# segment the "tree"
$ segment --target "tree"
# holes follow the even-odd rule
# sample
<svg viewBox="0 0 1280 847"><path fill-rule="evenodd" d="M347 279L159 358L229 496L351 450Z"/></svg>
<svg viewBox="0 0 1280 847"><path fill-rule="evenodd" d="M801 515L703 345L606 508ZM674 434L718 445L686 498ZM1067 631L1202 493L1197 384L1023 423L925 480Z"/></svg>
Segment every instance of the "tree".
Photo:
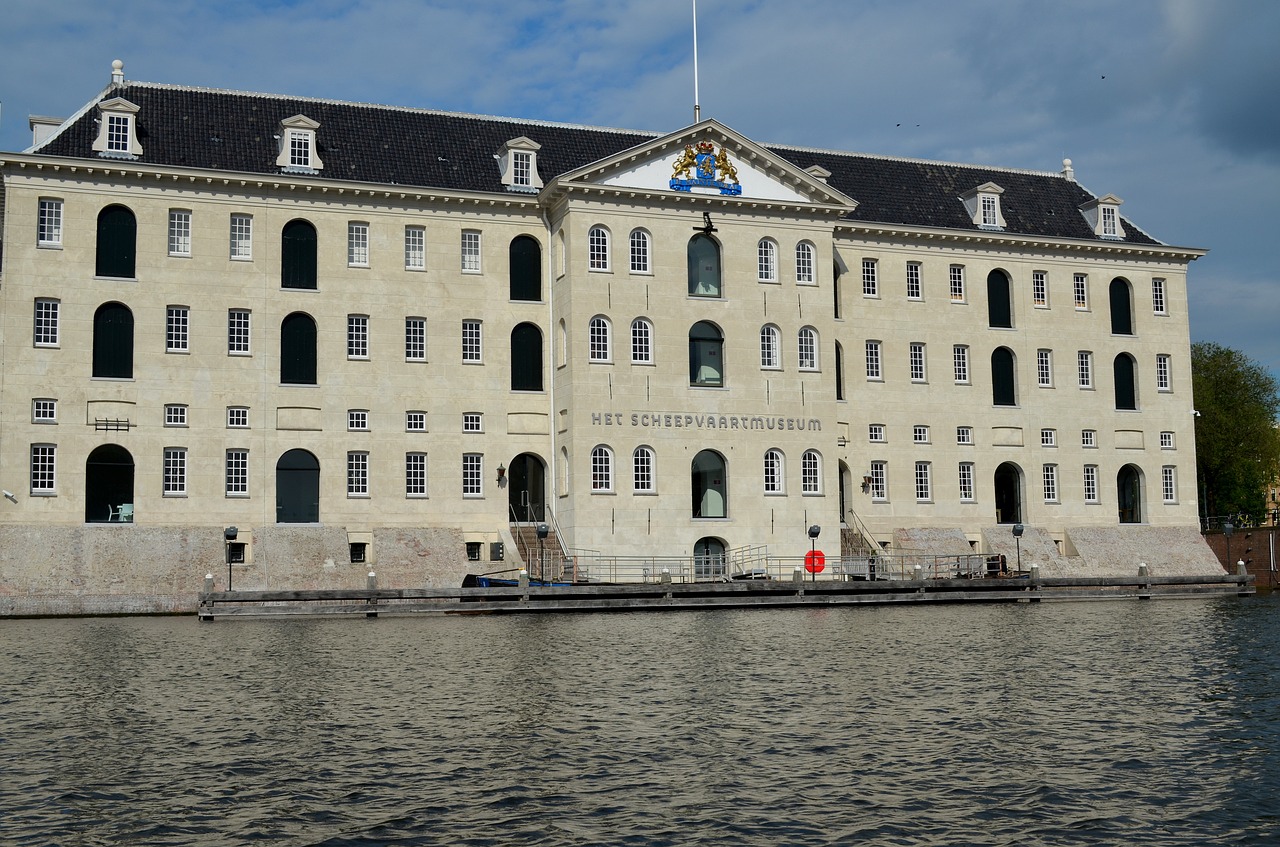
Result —
<svg viewBox="0 0 1280 847"><path fill-rule="evenodd" d="M1280 471L1280 431L1275 427L1280 411L1280 388L1268 370L1239 351L1209 342L1198 342L1192 345L1192 373L1195 402L1199 415L1196 419L1197 474L1201 484L1205 517L1242 513L1261 518L1265 513L1267 488L1274 484Z"/></svg>

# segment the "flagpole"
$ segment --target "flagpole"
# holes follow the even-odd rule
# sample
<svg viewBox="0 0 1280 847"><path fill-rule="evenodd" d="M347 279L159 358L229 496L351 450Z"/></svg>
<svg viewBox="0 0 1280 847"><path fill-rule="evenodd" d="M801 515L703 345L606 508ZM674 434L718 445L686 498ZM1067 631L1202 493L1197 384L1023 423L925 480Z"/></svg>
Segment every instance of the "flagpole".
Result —
<svg viewBox="0 0 1280 847"><path fill-rule="evenodd" d="M697 41L697 7L696 0L692 0L693 16L693 58L694 80L694 121L696 125L700 120L700 111L698 85L698 64Z"/></svg>

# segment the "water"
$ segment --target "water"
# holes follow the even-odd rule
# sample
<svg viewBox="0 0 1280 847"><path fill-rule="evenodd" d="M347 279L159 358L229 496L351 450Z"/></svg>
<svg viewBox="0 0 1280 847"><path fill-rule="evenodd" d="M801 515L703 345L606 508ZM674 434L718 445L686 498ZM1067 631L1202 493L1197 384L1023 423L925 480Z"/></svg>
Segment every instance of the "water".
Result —
<svg viewBox="0 0 1280 847"><path fill-rule="evenodd" d="M197 622L193 617L5 621L0 625L0 843L23 845L616 845L1128 845L1275 844L1280 837L1280 613L1280 597L1023 605L489 617Z"/></svg>

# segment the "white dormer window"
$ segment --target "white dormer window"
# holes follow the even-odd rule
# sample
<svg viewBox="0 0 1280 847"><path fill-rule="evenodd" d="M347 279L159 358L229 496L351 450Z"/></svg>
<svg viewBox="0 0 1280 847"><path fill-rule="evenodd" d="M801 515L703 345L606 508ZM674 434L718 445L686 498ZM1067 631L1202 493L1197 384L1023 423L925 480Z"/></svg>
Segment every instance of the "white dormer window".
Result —
<svg viewBox="0 0 1280 847"><path fill-rule="evenodd" d="M1003 230L1006 224L1001 211L1000 197L1004 190L995 183L988 182L961 195L961 199L973 223L981 229L990 230Z"/></svg>
<svg viewBox="0 0 1280 847"><path fill-rule="evenodd" d="M100 115L98 135L91 148L101 156L109 158L135 159L143 153L142 148L137 139L136 124L136 116L141 108L122 98L113 98L99 104Z"/></svg>
<svg viewBox="0 0 1280 847"><path fill-rule="evenodd" d="M537 162L537 154L542 146L526 137L522 136L508 141L494 154L499 166L501 183L510 190L533 193L544 186L538 173Z"/></svg>
<svg viewBox="0 0 1280 847"><path fill-rule="evenodd" d="M316 173L324 167L317 153L316 131L320 123L300 114L282 120L278 130L279 151L276 163L284 172L299 173Z"/></svg>
<svg viewBox="0 0 1280 847"><path fill-rule="evenodd" d="M1125 237L1123 228L1120 222L1119 207L1124 201L1112 194L1108 194L1083 204L1080 208L1095 235L1103 239L1121 240Z"/></svg>

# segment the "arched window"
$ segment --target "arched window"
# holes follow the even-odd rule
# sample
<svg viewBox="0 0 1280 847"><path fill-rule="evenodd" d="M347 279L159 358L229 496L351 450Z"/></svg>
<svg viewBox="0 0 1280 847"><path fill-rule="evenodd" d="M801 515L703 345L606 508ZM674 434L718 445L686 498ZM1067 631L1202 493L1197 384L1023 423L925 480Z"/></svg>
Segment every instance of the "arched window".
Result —
<svg viewBox="0 0 1280 847"><path fill-rule="evenodd" d="M567 364L568 352L568 336L567 325L565 319L561 318L559 322L559 343L557 346L557 366L562 367Z"/></svg>
<svg viewBox="0 0 1280 847"><path fill-rule="evenodd" d="M316 343L317 333L315 321L306 313L296 312L285 317L281 324L280 347L280 381L284 384L297 384L314 385L317 381L317 366Z"/></svg>
<svg viewBox="0 0 1280 847"><path fill-rule="evenodd" d="M726 465L723 456L712 450L703 450L696 455L691 464L692 517L697 518L723 518L727 516L727 490Z"/></svg>
<svg viewBox="0 0 1280 847"><path fill-rule="evenodd" d="M613 453L607 446L601 445L592 449L591 456L591 488L593 492L613 492Z"/></svg>
<svg viewBox="0 0 1280 847"><path fill-rule="evenodd" d="M285 224L282 235L281 272L281 284L283 288L304 289L312 290L317 288L317 235L314 226L306 220L296 219Z"/></svg>
<svg viewBox="0 0 1280 847"><path fill-rule="evenodd" d="M800 329L798 335L798 367L802 370L816 370L818 366L818 339L816 329L807 326Z"/></svg>
<svg viewBox="0 0 1280 847"><path fill-rule="evenodd" d="M601 316L595 316L589 322L589 362L611 362L611 335L609 321Z"/></svg>
<svg viewBox="0 0 1280 847"><path fill-rule="evenodd" d="M803 240L796 245L796 280L798 284L812 284L816 283L815 260L815 250L812 244Z"/></svg>
<svg viewBox="0 0 1280 847"><path fill-rule="evenodd" d="M761 328L760 335L760 351L761 367L767 369L776 369L781 367L780 354L780 331L775 325L766 325Z"/></svg>
<svg viewBox="0 0 1280 847"><path fill-rule="evenodd" d="M1131 289L1127 280L1118 276L1111 281L1109 289L1109 296L1112 334L1119 335L1133 335L1132 304Z"/></svg>
<svg viewBox="0 0 1280 847"><path fill-rule="evenodd" d="M1013 328L1012 317L1011 288L1008 276L1002 271L997 269L990 272L987 279L987 291L989 322L989 326L995 328Z"/></svg>
<svg viewBox="0 0 1280 847"><path fill-rule="evenodd" d="M633 453L633 490L638 493L652 493L656 491L655 455L653 450L647 446L639 446Z"/></svg>
<svg viewBox="0 0 1280 847"><path fill-rule="evenodd" d="M1115 357L1113 364L1115 400L1115 409L1120 410L1137 410L1136 376L1135 372L1136 364L1135 359L1127 353L1121 353Z"/></svg>
<svg viewBox="0 0 1280 847"><path fill-rule="evenodd" d="M519 235L511 241L509 247L509 281L510 299L514 301L541 301L541 247L536 239L527 235Z"/></svg>
<svg viewBox="0 0 1280 847"><path fill-rule="evenodd" d="M688 294L692 296L722 297L720 246L710 235L700 233L692 237L688 245Z"/></svg>
<svg viewBox="0 0 1280 847"><path fill-rule="evenodd" d="M631 324L631 361L636 364L654 364L653 337L653 326L646 318L637 318Z"/></svg>
<svg viewBox="0 0 1280 847"><path fill-rule="evenodd" d="M92 376L107 378L133 378L134 319L130 310L123 303L111 302L102 305L96 311L94 317Z"/></svg>
<svg viewBox="0 0 1280 847"><path fill-rule="evenodd" d="M723 338L719 329L711 323L703 321L694 324L689 333L689 348L690 384L697 386L723 386Z"/></svg>
<svg viewBox="0 0 1280 847"><path fill-rule="evenodd" d="M543 337L540 329L532 323L524 322L515 326L511 333L511 390L516 391L543 391L543 352L542 347Z"/></svg>
<svg viewBox="0 0 1280 847"><path fill-rule="evenodd" d="M647 274L652 272L650 249L651 240L649 233L642 229L635 229L630 234L630 269L632 273L638 273Z"/></svg>
<svg viewBox="0 0 1280 847"><path fill-rule="evenodd" d="M136 220L132 210L120 205L109 205L100 211L97 222L97 234L95 275L101 277L134 278L136 274L135 262L136 256Z"/></svg>
<svg viewBox="0 0 1280 847"><path fill-rule="evenodd" d="M758 281L763 282L778 282L777 258L777 244L770 239L761 239L758 243Z"/></svg>
<svg viewBox="0 0 1280 847"><path fill-rule="evenodd" d="M593 226L588 233L589 260L588 267L590 271L610 271L610 257L609 234L608 230L601 226Z"/></svg>
<svg viewBox="0 0 1280 847"><path fill-rule="evenodd" d="M837 255L834 265L832 291L833 289L833 317L837 319L841 319L841 292L840 283L842 270L840 261Z"/></svg>
<svg viewBox="0 0 1280 847"><path fill-rule="evenodd" d="M815 450L806 450L802 455L801 469L802 489L802 494L812 495L821 493L821 455Z"/></svg>
<svg viewBox="0 0 1280 847"><path fill-rule="evenodd" d="M1016 390L1015 361L1013 352L1008 347L998 347L991 353L991 364L993 399L993 404L999 406L1017 406Z"/></svg>
<svg viewBox="0 0 1280 847"><path fill-rule="evenodd" d="M835 357L836 400L845 400L844 379L844 361L842 344L836 342L834 351Z"/></svg>
<svg viewBox="0 0 1280 847"><path fill-rule="evenodd" d="M785 480L784 457L781 451L776 449L771 449L766 451L764 455L763 478L763 489L765 494L785 494Z"/></svg>

